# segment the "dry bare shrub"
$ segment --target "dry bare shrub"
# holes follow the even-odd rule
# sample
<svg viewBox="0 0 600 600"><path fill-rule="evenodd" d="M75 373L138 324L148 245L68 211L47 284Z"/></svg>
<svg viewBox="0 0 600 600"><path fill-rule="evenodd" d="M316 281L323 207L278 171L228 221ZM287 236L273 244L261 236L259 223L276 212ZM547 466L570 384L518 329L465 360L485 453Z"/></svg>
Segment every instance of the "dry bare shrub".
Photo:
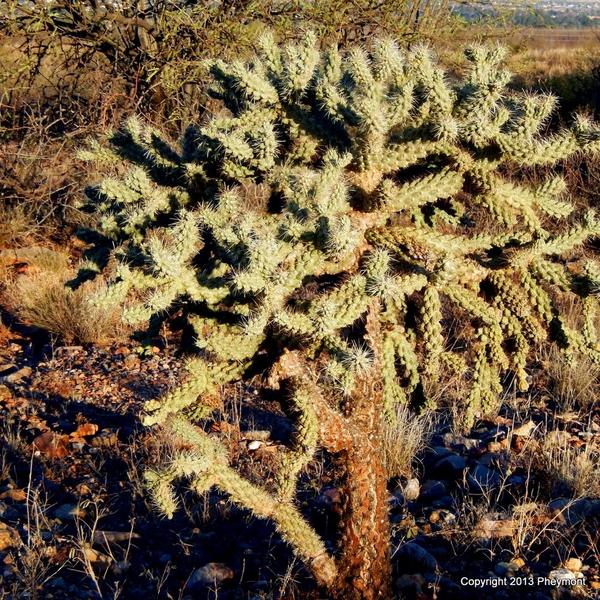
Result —
<svg viewBox="0 0 600 600"><path fill-rule="evenodd" d="M10 309L25 323L38 327L58 336L66 342L93 343L102 343L121 338L126 334L125 327L121 324L119 311L99 307L94 305L90 299L106 285L101 281L88 282L73 290L64 284L72 274L68 271L59 273L48 270L41 270L30 274L22 275L7 283L5 294Z"/></svg>
<svg viewBox="0 0 600 600"><path fill-rule="evenodd" d="M418 453L425 448L433 430L434 424L434 418L431 413L415 414L407 405L400 405L397 410L397 417L394 425L386 424L383 431L384 465L388 478L401 476L410 477L413 473L413 462Z"/></svg>

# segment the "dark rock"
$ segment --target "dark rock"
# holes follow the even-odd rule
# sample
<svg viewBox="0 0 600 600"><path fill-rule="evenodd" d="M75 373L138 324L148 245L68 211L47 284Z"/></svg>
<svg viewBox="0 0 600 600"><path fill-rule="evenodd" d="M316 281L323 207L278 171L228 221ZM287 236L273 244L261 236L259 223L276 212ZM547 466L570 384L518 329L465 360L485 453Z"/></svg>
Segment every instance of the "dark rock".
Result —
<svg viewBox="0 0 600 600"><path fill-rule="evenodd" d="M555 514L560 513L565 522L569 525L574 525L586 519L600 515L600 500L591 500L586 498L582 498L575 500L567 498L559 498L548 503L548 508Z"/></svg>
<svg viewBox="0 0 600 600"><path fill-rule="evenodd" d="M426 480L421 487L420 498L422 502L430 502L441 498L447 495L447 490L445 485L442 481L434 480Z"/></svg>
<svg viewBox="0 0 600 600"><path fill-rule="evenodd" d="M19 515L19 511L12 506L7 505L5 502L0 502L0 518L6 521L16 519Z"/></svg>
<svg viewBox="0 0 600 600"><path fill-rule="evenodd" d="M24 379L28 377L33 373L31 367L25 366L18 370L2 378L9 383L20 383Z"/></svg>
<svg viewBox="0 0 600 600"><path fill-rule="evenodd" d="M449 509L455 507L455 499L447 494L436 500L431 503L433 508L440 509Z"/></svg>
<svg viewBox="0 0 600 600"><path fill-rule="evenodd" d="M463 472L466 467L466 461L464 457L456 454L450 454L442 458L436 463L433 469L435 475L442 479L454 480L462 477Z"/></svg>
<svg viewBox="0 0 600 600"><path fill-rule="evenodd" d="M500 484L500 474L484 465L477 463L470 471L467 478L467 483L471 493L480 493L488 491L496 487Z"/></svg>
<svg viewBox="0 0 600 600"><path fill-rule="evenodd" d="M429 552L414 542L409 542L400 547L396 554L395 558L398 563L398 568L400 572L409 573L420 573L428 571L436 571L437 567L437 561Z"/></svg>
<svg viewBox="0 0 600 600"><path fill-rule="evenodd" d="M513 474L514 475L509 476L506 482L506 485L516 487L521 487L525 486L527 482L527 478L525 476Z"/></svg>
<svg viewBox="0 0 600 600"><path fill-rule="evenodd" d="M424 461L426 465L433 465L443 458L447 456L452 454L452 451L444 446L433 446L426 451L424 457Z"/></svg>
<svg viewBox="0 0 600 600"><path fill-rule="evenodd" d="M17 370L17 366L15 364L11 363L7 363L5 364L1 364L0 367L0 376L6 376L16 371Z"/></svg>
<svg viewBox="0 0 600 600"><path fill-rule="evenodd" d="M401 598L413 598L420 597L423 592L422 588L425 584L425 580L423 576L419 574L404 574L396 580L396 588L401 594Z"/></svg>

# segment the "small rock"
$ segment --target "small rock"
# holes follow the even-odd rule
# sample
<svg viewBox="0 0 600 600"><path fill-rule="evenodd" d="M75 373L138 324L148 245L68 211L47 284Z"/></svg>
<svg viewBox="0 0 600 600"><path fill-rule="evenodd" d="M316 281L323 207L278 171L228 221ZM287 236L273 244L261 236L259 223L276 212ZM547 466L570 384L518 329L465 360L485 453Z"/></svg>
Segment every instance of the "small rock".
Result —
<svg viewBox="0 0 600 600"><path fill-rule="evenodd" d="M509 518L504 518L498 515L490 514L482 518L476 525L473 531L474 536L483 539L496 539L506 537L511 537L515 534L516 525L514 520Z"/></svg>
<svg viewBox="0 0 600 600"><path fill-rule="evenodd" d="M190 590L198 587L211 586L217 585L234 578L235 574L233 570L223 563L210 562L195 570L189 578L187 586Z"/></svg>
<svg viewBox="0 0 600 600"><path fill-rule="evenodd" d="M414 478L407 480L404 484L400 486L403 498L407 501L412 501L416 500L419 496L420 492L420 484L418 479Z"/></svg>
<svg viewBox="0 0 600 600"><path fill-rule="evenodd" d="M455 506L455 499L451 495L447 494L435 500L433 500L431 504L433 508L438 509L449 509Z"/></svg>
<svg viewBox="0 0 600 600"><path fill-rule="evenodd" d="M254 451L261 447L262 443L261 441L257 440L252 440L247 443L247 447L249 451Z"/></svg>
<svg viewBox="0 0 600 600"><path fill-rule="evenodd" d="M17 366L15 364L11 363L8 363L0 365L0 376L5 376L17 370Z"/></svg>
<svg viewBox="0 0 600 600"><path fill-rule="evenodd" d="M583 566L583 562L579 558L575 557L570 557L563 565L564 568L574 572L580 572Z"/></svg>
<svg viewBox="0 0 600 600"><path fill-rule="evenodd" d="M439 509L432 512L429 517L429 522L433 524L437 524L450 525L456 523L456 516L452 512L443 509Z"/></svg>
<svg viewBox="0 0 600 600"><path fill-rule="evenodd" d="M549 579L553 579L557 581L558 585L561 585L561 582L565 584L573 584L580 576L580 574L572 572L571 570L564 568L560 568L552 571L548 574Z"/></svg>
<svg viewBox="0 0 600 600"><path fill-rule="evenodd" d="M0 500L4 500L8 499L14 502L25 502L27 499L27 492L20 488L16 488L12 489L8 489L0 494Z"/></svg>
<svg viewBox="0 0 600 600"><path fill-rule="evenodd" d="M3 552L9 549L17 547L20 545L20 538L18 532L13 528L4 523L0 522L0 552Z"/></svg>
<svg viewBox="0 0 600 600"><path fill-rule="evenodd" d="M402 571L408 573L421 573L425 571L437 571L437 561L429 552L414 542L409 542L400 547L395 557L398 562L398 568Z"/></svg>
<svg viewBox="0 0 600 600"><path fill-rule="evenodd" d="M530 421L526 422L522 424L518 427L513 430L512 434L518 436L527 438L530 437L536 426L534 422L530 420Z"/></svg>
<svg viewBox="0 0 600 600"><path fill-rule="evenodd" d="M53 513L54 517L61 520L70 520L83 517L85 514L83 510L80 506L73 504L65 504L56 508Z"/></svg>
<svg viewBox="0 0 600 600"><path fill-rule="evenodd" d="M91 564L103 566L105 567L110 565L112 561L111 557L96 550L88 546L86 546L83 550L84 559L90 562Z"/></svg>
<svg viewBox="0 0 600 600"><path fill-rule="evenodd" d="M25 366L15 372L4 377L4 380L9 383L18 383L32 374L32 370L31 367Z"/></svg>
<svg viewBox="0 0 600 600"><path fill-rule="evenodd" d="M440 459L434 466L434 471L437 476L443 479L455 480L461 477L466 466L466 460L462 456L455 454L451 454Z"/></svg>
<svg viewBox="0 0 600 600"><path fill-rule="evenodd" d="M19 512L13 507L8 505L4 502L0 501L0 518L4 520L12 520L18 518Z"/></svg>
<svg viewBox="0 0 600 600"><path fill-rule="evenodd" d="M443 435L444 445L449 447L462 448L469 450L479 448L481 444L480 440L471 438L467 438L463 436L447 433Z"/></svg>

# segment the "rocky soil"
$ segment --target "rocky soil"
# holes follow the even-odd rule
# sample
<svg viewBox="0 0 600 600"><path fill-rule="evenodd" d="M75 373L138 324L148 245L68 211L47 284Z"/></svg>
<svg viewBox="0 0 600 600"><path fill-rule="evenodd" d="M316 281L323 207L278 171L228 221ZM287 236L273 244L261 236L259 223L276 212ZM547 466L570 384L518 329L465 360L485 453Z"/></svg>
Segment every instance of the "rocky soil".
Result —
<svg viewBox="0 0 600 600"><path fill-rule="evenodd" d="M178 380L181 359L162 343L143 353L133 344L105 347L53 346L36 334L7 330L0 346L0 598L86 599L91 598L212 598L216 599L321 598L304 570L270 526L233 507L226 498L212 493L200 499L185 491L182 506L173 521L162 519L148 503L144 492L143 469L169 451L169 441L148 434L138 420L145 400L158 396ZM390 516L393 529L395 584L399 598L502 598L594 598L600 589L599 545L600 499L577 493L560 472L544 462L543 451L549 441L582 456L596 456L600 448L600 415L559 414L540 408L517 412L505 408L496 420L481 422L465 436L441 424L417 462L414 476L393 481L390 488ZM245 433L231 438L239 468L252 478L269 478L269 462L289 432L289 424L277 412L276 402L244 388L212 426L222 433L234 419ZM324 536L331 536L341 498L326 459L313 466L300 495L303 509Z"/></svg>

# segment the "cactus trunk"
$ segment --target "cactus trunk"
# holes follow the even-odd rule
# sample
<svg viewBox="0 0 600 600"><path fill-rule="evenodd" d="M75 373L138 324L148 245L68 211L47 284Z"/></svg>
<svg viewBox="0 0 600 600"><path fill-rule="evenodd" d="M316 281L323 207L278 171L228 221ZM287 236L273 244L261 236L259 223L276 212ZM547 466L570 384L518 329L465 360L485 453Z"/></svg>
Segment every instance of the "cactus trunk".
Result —
<svg viewBox="0 0 600 600"><path fill-rule="evenodd" d="M358 444L352 449L344 453L343 458L347 481L344 498L341 546L343 551L339 564L339 573L333 597L346 600L370 600L391 598L390 540L387 507L387 494L385 473L383 467L379 436L369 438L368 432L364 431Z"/></svg>

